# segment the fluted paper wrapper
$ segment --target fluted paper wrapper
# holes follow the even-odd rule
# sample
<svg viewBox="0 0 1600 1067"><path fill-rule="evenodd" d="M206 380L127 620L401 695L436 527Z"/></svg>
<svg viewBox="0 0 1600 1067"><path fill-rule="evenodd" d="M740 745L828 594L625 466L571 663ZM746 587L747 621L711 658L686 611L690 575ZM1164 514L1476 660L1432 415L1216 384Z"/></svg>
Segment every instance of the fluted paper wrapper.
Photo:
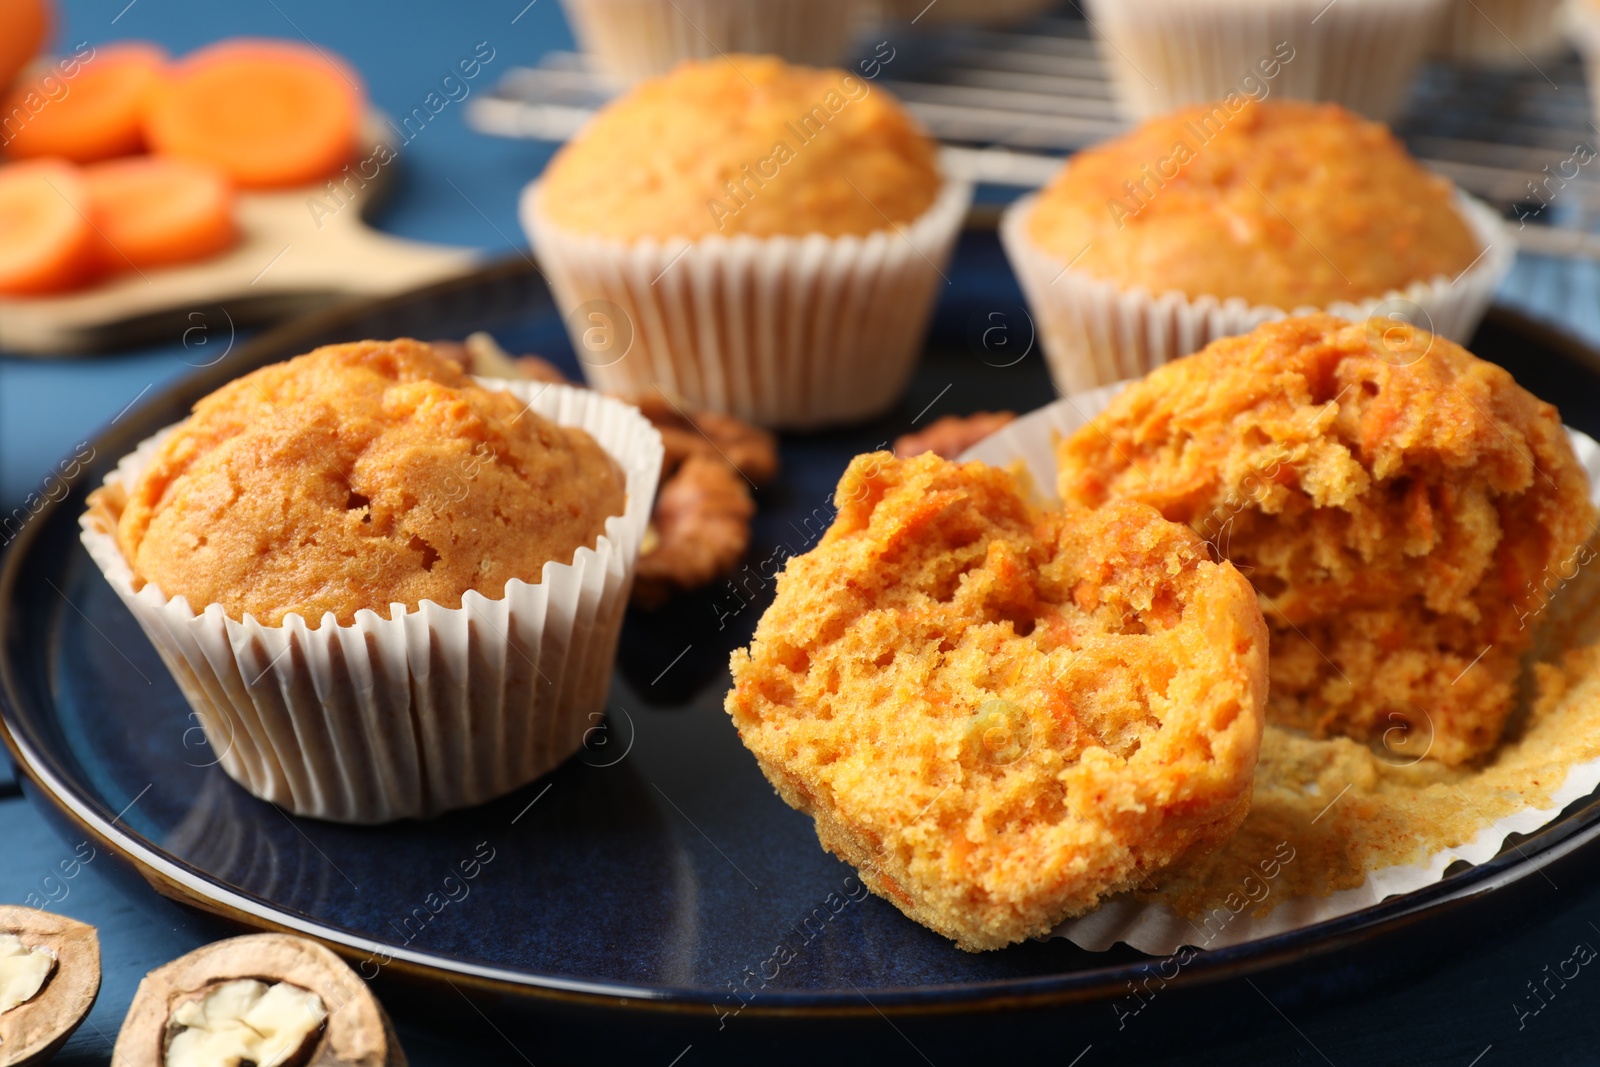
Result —
<svg viewBox="0 0 1600 1067"><path fill-rule="evenodd" d="M330 612L314 630L296 613L274 626L229 618L218 603L193 608L183 596L169 599L152 583L135 591L132 571L116 542L114 520L105 508L92 508L80 518L82 542L172 672L226 773L254 795L301 815L351 823L377 823L474 806L516 789L551 770L575 752L603 709L639 546L651 513L662 454L661 436L636 408L583 389L532 382L485 381L515 394L540 416L588 431L618 464L626 476L626 510L608 519L594 546L580 547L570 562L547 561L537 585L514 579L497 591L468 591L456 610L426 600L414 609L392 603L389 618L362 609L351 625L339 625ZM168 427L122 459L105 484L130 487L173 427Z"/></svg>
<svg viewBox="0 0 1600 1067"><path fill-rule="evenodd" d="M885 16L897 20L913 20L920 26L946 25L966 22L986 26L1010 26L1037 17L1060 6L1057 0L939 0L935 4L925 0L885 0L880 6Z"/></svg>
<svg viewBox="0 0 1600 1067"><path fill-rule="evenodd" d="M1105 951L1120 941L1148 955L1169 955L1186 946L1216 948L1246 942L1337 918L1441 880L1446 869L1458 860L1477 865L1497 855L1510 834L1529 834L1554 819L1566 806L1600 788L1600 759L1570 765L1564 783L1552 792L1546 806L1527 808L1488 824L1472 841L1436 852L1420 862L1372 870L1362 885L1323 896L1293 896L1262 916L1254 915L1247 906L1215 930L1202 931L1195 923L1159 903L1145 903L1128 896L1115 897L1085 915L1065 921L1052 933L1091 951ZM1101 413L1127 383L1120 383L1054 402L1016 421L968 450L960 458L1006 468L1021 462L1041 499L1055 500L1057 439L1071 434ZM1600 506L1600 444L1579 431L1568 429L1577 457L1589 475L1592 499Z"/></svg>
<svg viewBox="0 0 1600 1067"><path fill-rule="evenodd" d="M1448 61L1500 65L1521 65L1544 58L1560 51L1562 44L1562 0L1452 0L1434 54Z"/></svg>
<svg viewBox="0 0 1600 1067"><path fill-rule="evenodd" d="M1339 302L1324 308L1303 307L1291 310L1208 296L1193 298L1175 290L1156 295L1141 287L1128 289L1071 267L1038 247L1027 232L1027 222L1038 195L1024 197L1008 208L1001 222L1001 240L1035 319L1036 330L1057 390L1070 395L1143 375L1155 367L1198 350L1218 338L1248 333L1262 323L1322 310L1358 322L1378 314L1397 314L1413 324L1463 344L1471 338L1516 256L1516 242L1511 230L1490 206L1458 190L1454 202L1485 250L1477 261L1454 279L1443 276L1358 303Z"/></svg>
<svg viewBox="0 0 1600 1067"><path fill-rule="evenodd" d="M1125 0L1090 0L1089 11L1121 106L1127 116L1137 119L1163 114L1184 105L1218 101L1233 93L1245 95L1252 85L1265 85L1271 96L1335 102L1384 122L1400 111L1419 66L1436 41L1449 0ZM1264 78L1259 62L1274 59L1274 50L1284 42L1295 51L1273 79Z"/></svg>
<svg viewBox="0 0 1600 1067"><path fill-rule="evenodd" d="M1600 5L1586 0L1568 0L1563 15L1568 34L1584 59L1592 106L1591 120L1600 124Z"/></svg>
<svg viewBox="0 0 1600 1067"><path fill-rule="evenodd" d="M837 66L848 58L860 13L858 0L577 0L561 0L576 37L597 68L616 85L625 87L652 76L665 74L684 60L716 58L728 54L773 54L795 63L821 67Z"/></svg>
<svg viewBox="0 0 1600 1067"><path fill-rule="evenodd" d="M696 241L648 239L632 242L581 236L552 225L541 214L537 181L523 192L520 217L570 328L588 382L604 392L637 395L657 387L692 404L774 428L806 429L864 421L889 409L899 400L915 368L946 263L962 225L971 195L971 185L947 179L932 207L911 223L863 236L710 236ZM573 324L573 311L599 302L631 330L631 346L614 362L584 359L583 321Z"/></svg>

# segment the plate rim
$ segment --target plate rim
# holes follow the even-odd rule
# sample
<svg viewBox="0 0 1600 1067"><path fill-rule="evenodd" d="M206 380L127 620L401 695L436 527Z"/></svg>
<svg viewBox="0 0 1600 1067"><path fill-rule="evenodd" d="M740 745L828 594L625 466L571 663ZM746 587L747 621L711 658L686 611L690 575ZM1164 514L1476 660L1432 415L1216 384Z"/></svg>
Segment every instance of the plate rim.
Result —
<svg viewBox="0 0 1600 1067"><path fill-rule="evenodd" d="M36 751L28 737L20 687L11 655L12 607L24 562L37 556L41 534L78 495L97 467L86 466L68 481L69 492L38 511L0 555L0 736L21 770L56 811L127 860L160 894L248 927L289 931L319 940L346 957L387 956L389 967L425 980L460 979L486 989L523 998L657 1012L701 1012L726 1000L726 990L584 979L494 966L384 943L310 917L303 918L230 887L204 870L184 862L96 809L100 799L58 776L48 752ZM1362 940L1437 919L1474 900L1530 877L1600 837L1600 798L1556 819L1491 859L1438 882L1330 920L1231 946L1198 952L1169 985L1188 989L1255 974L1336 952ZM764 1017L853 1017L880 1012L897 1015L969 1013L1109 1000L1122 996L1126 982L1146 978L1165 957L1147 956L1142 959L1030 977L878 989L869 1007L852 990L761 990L740 1011ZM536 266L510 258L465 275L391 297L348 304L301 318L255 337L239 348L239 358L182 376L137 407L123 426L107 425L92 436L97 456L120 457L120 440L135 438L152 413L279 358L301 338L314 337L347 322L507 281L550 299ZM1555 349L1600 378L1600 352L1575 337L1521 313L1497 305L1486 320ZM76 540L56 550L68 555L84 550Z"/></svg>

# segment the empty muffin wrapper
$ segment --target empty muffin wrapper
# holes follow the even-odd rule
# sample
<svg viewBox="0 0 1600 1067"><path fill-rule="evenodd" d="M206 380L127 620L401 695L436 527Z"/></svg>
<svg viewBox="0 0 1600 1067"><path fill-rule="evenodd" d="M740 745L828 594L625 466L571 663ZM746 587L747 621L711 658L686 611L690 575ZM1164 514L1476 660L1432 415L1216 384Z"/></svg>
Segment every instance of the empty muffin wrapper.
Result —
<svg viewBox="0 0 1600 1067"><path fill-rule="evenodd" d="M1280 896L1272 910L1258 914L1257 900L1241 888L1237 907L1215 909L1190 920L1159 901L1142 901L1128 894L1113 898L1085 915L1065 921L1052 933L1091 951L1106 951L1119 941L1149 955L1166 956L1185 948L1217 948L1256 940L1340 917L1440 881L1448 867L1458 861L1480 864L1500 853L1510 835L1531 833L1553 820L1566 806L1600 789L1600 758L1565 761L1565 779L1539 802L1485 822L1473 838L1414 862L1370 869L1363 884L1321 896ZM1018 420L968 450L959 459L1015 469L1019 461L1042 499L1054 499L1056 440L1073 432L1099 414L1126 383L1120 383L1054 402ZM1593 500L1600 506L1600 444L1579 431L1568 429L1577 457L1589 475ZM1272 864L1257 883L1270 885ZM1340 799L1331 795L1330 808Z"/></svg>
<svg viewBox="0 0 1600 1067"><path fill-rule="evenodd" d="M173 426L144 441L105 478L110 501L96 501L80 519L81 539L99 568L138 621L180 686L224 771L254 795L301 815L354 823L377 823L476 805L527 784L573 754L602 715L638 550L651 514L663 450L659 432L633 407L585 389L532 382L493 381L554 422L585 429L618 464L626 477L626 509L608 519L594 546L579 547L571 562L546 562L537 585L511 579L498 599L468 590L459 609L424 601L415 610L393 603L389 618L362 609L351 625L339 625L330 612L314 630L296 613L276 626L229 618L218 603L194 611L182 595L169 599L151 583L136 590L132 571L116 541L117 493L135 482Z"/></svg>
<svg viewBox="0 0 1600 1067"><path fill-rule="evenodd" d="M891 408L903 393L917 361L946 263L965 218L972 191L970 184L947 178L933 204L917 219L863 236L725 236L628 242L578 235L551 224L539 210L539 182L523 191L521 220L567 321L587 379L600 391L635 395L656 387L699 406L771 427L804 429L862 421ZM606 331L606 349L598 353L588 340L594 325Z"/></svg>
<svg viewBox="0 0 1600 1067"><path fill-rule="evenodd" d="M1454 201L1484 250L1477 260L1453 278L1443 276L1358 303L1339 302L1324 308L1285 309L1251 304L1242 299L1192 298L1175 290L1156 295L1141 287L1127 288L1077 269L1039 248L1027 233L1027 222L1038 195L1025 196L1006 211L1001 223L1001 240L1026 297L1053 380L1063 394L1077 393L1140 376L1160 365L1196 351L1218 338L1248 333L1260 324L1297 314L1324 311L1357 321L1375 316L1396 318L1463 344L1472 336L1516 256L1513 232L1490 206L1458 190Z"/></svg>

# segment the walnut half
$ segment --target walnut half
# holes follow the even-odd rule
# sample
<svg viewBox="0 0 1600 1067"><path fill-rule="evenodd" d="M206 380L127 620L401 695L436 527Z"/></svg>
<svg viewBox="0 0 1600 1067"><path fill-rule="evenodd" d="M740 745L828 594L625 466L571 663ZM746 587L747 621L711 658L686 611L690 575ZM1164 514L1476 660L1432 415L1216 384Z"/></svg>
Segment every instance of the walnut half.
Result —
<svg viewBox="0 0 1600 1067"><path fill-rule="evenodd" d="M0 1067L13 1067L43 1063L60 1048L88 1015L98 995L101 978L99 944L92 926L47 912L16 906L0 906Z"/></svg>
<svg viewBox="0 0 1600 1067"><path fill-rule="evenodd" d="M349 1064L364 1067L403 1067L406 1061L388 1018L364 981L332 951L308 939L281 934L260 934L234 938L207 945L149 973L140 983L118 1037L112 1059L113 1067L208 1067L213 1064L253 1064L257 1067L330 1067Z"/></svg>
<svg viewBox="0 0 1600 1067"><path fill-rule="evenodd" d="M744 481L727 463L691 453L659 490L647 543L641 548L632 599L634 603L646 608L661 606L676 592L697 589L732 571L748 548L755 505Z"/></svg>

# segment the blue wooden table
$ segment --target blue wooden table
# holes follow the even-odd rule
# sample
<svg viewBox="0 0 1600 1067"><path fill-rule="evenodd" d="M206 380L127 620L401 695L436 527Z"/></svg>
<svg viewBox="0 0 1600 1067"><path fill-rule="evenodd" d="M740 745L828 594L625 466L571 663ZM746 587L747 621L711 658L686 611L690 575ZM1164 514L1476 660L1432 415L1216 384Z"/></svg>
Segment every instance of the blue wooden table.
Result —
<svg viewBox="0 0 1600 1067"><path fill-rule="evenodd" d="M1209 1045L1165 1029L1158 1003L1139 1024L1136 1046L1091 1048L1083 1067L1135 1056L1163 1062L1450 1063L1593 1063L1600 1044L1600 976L1586 973L1560 987L1537 1014L1526 1014L1530 988L1583 943L1600 946L1600 893L1550 885L1548 905L1519 931L1463 931L1465 952L1422 982L1287 1017L1270 1001L1270 981L1259 982L1261 997L1243 1000ZM484 42L494 51L488 77L572 42L556 0L501 0L444 5L408 0L252 0L224 5L196 0L74 0L65 6L56 46L130 38L152 39L178 54L220 37L241 34L311 39L350 58L363 73L375 105L394 115L415 107L453 65ZM108 862L86 864L70 881L55 877L59 861L72 857L74 842L58 835L0 754L0 904L47 899L53 908L99 927L106 975L96 1010L56 1063L105 1063L136 984L146 971L226 932L211 921L170 903ZM110 356L47 361L0 357L0 508L8 512L33 491L56 462L149 392L190 371L198 359L177 334L164 344ZM517 254L524 244L515 215L515 194L549 159L549 145L491 139L469 131L457 106L403 149L401 180L379 224L400 236L482 248L488 256ZM511 1048L487 1023L477 1032L442 1033L424 1017L396 1020L413 1064L545 1063L537 1047ZM1551 318L1575 272L1598 267L1524 258L1500 295L1508 303ZM1567 308L1562 325L1600 344L1600 308ZM957 283L1010 285L1009 280L979 275L981 264L956 264ZM936 1046L922 1046L940 1063Z"/></svg>

